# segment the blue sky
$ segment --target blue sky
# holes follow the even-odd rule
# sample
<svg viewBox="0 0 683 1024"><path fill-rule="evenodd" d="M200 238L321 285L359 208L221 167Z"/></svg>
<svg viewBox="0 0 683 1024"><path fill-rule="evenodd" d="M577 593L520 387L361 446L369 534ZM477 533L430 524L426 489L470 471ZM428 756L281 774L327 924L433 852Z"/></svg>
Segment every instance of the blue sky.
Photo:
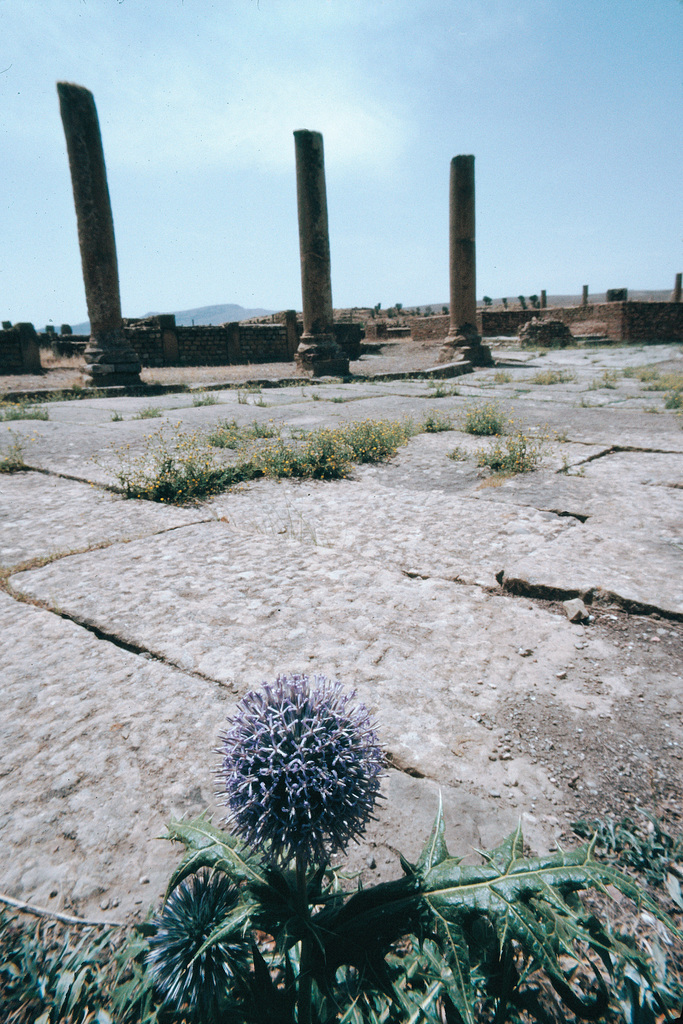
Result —
<svg viewBox="0 0 683 1024"><path fill-rule="evenodd" d="M0 319L56 324L84 320L86 312L68 167L55 81L75 81L94 92L102 130L117 241L123 312L127 316L227 302L273 309L301 307L293 131L306 127L324 133L334 306L438 303L448 299L448 174L453 155L476 154L478 296L581 292L581 287L670 288L683 265L683 3L676 0L128 0L0 0L0 245Z"/></svg>

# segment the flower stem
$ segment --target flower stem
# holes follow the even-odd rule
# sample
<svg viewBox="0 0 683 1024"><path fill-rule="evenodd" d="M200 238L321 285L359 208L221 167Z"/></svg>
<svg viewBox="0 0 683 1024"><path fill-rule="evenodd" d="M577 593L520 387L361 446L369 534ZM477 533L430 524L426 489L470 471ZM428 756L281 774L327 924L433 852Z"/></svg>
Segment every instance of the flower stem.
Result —
<svg viewBox="0 0 683 1024"><path fill-rule="evenodd" d="M296 872L301 916L304 923L304 932L301 942L301 952L299 968L299 977L297 1007L297 1018L298 1024L312 1024L311 1010L312 980L310 972L311 956L311 937L308 933L310 918L310 911L307 892L306 859L300 854L296 855Z"/></svg>

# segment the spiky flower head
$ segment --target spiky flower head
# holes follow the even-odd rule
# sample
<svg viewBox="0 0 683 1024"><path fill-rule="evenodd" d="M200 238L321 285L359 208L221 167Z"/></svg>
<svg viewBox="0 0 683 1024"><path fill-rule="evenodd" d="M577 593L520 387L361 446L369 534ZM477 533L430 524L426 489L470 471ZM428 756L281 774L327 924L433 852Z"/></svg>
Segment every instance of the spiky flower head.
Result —
<svg viewBox="0 0 683 1024"><path fill-rule="evenodd" d="M385 759L365 705L351 705L355 693L343 694L341 684L319 675L278 675L274 683L264 683L262 689L248 693L240 703L236 714L228 720L231 727L222 737L222 764L219 772L234 831L269 860L283 865L294 858L306 864L322 864L332 853L342 851L365 830L379 792Z"/></svg>
<svg viewBox="0 0 683 1024"><path fill-rule="evenodd" d="M168 1004L177 1011L189 1013L191 1019L204 1024L221 1019L230 983L237 974L245 972L248 956L248 945L240 934L225 936L195 959L204 942L235 906L239 895L237 889L224 874L201 871L183 880L172 892L156 922L158 931L149 939L150 951L147 957L156 985Z"/></svg>

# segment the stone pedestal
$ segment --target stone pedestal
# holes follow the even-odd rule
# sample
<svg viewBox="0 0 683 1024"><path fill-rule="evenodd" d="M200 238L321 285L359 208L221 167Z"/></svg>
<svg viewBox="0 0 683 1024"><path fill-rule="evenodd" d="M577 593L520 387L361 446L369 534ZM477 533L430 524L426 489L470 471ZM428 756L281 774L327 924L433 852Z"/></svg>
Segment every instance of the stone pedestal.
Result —
<svg viewBox="0 0 683 1024"><path fill-rule="evenodd" d="M77 220L79 242L91 336L84 353L86 364L85 381L96 386L140 385L140 360L126 339L123 328L113 222L99 125L93 96L86 88L61 81L57 86L62 120L65 133Z"/></svg>
<svg viewBox="0 0 683 1024"><path fill-rule="evenodd" d="M303 304L303 332L294 359L302 372L317 376L329 375L344 376L349 374L349 361L336 341L333 320L329 239L324 164L323 140L321 133L303 130L294 132L296 163L297 197Z"/></svg>
<svg viewBox="0 0 683 1024"><path fill-rule="evenodd" d="M451 160L449 216L450 319L449 330L440 352L439 362L455 362L467 360L474 366L487 366L493 364L490 349L483 344L477 329L476 304L475 200L474 171L474 155L460 155Z"/></svg>

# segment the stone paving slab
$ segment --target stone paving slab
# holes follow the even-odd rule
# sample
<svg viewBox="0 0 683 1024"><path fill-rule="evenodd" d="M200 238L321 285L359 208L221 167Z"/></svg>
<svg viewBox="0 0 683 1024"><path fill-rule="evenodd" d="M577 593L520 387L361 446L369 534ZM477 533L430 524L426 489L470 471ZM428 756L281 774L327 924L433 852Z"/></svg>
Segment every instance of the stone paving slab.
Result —
<svg viewBox="0 0 683 1024"><path fill-rule="evenodd" d="M176 507L141 501L128 501L88 484L33 472L0 475L0 567L15 566L26 560L40 558L99 544L125 540L159 532L207 518L206 511Z"/></svg>
<svg viewBox="0 0 683 1024"><path fill-rule="evenodd" d="M622 606L636 610L653 610L683 620L683 533L678 519L676 535L670 536L653 534L652 528L626 530L619 536L615 536L614 528L587 525L573 536L569 544L565 538L559 538L542 552L536 551L534 556L509 560L503 578L504 585L514 587L522 586L525 592L551 595L553 591L568 596L596 592L614 596ZM642 572L642 564L648 564L647 577Z"/></svg>
<svg viewBox="0 0 683 1024"><path fill-rule="evenodd" d="M623 599L677 614L683 612L683 491L677 483L683 472L683 455L655 455L643 452L618 452L585 464L582 477L543 473L514 477L498 487L483 487L471 468L462 470L458 483L458 465L443 457L449 441L442 434L417 438L391 465L392 488L387 487L389 468L360 467L349 482L260 481L238 494L224 494L210 501L211 510L239 530L289 536L304 542L345 550L360 558L417 575L436 576L494 587L501 576L558 592L606 590Z"/></svg>
<svg viewBox="0 0 683 1024"><path fill-rule="evenodd" d="M530 687L539 672L551 677L555 666L572 654L576 630L566 619L508 597L491 597L479 588L453 584L437 579L409 579L399 571L353 558L348 552L304 545L285 539L236 533L223 523L197 525L88 554L76 555L11 578L15 591L38 599L185 670L198 672L242 691L281 671L318 671L353 682L363 700L381 716L384 736L397 764L449 785L464 779L452 756L453 745L489 742L480 726L470 718L470 685L485 677L492 686ZM517 655L518 648L534 646L537 661L532 665ZM477 769L478 786L489 784Z"/></svg>
<svg viewBox="0 0 683 1024"><path fill-rule="evenodd" d="M56 909L75 908L84 915L119 919L158 900L181 854L179 848L158 840L171 817L193 816L207 809L220 819L223 810L214 793L215 745L236 697L231 688L187 675L163 663L148 660L100 640L76 624L0 593L0 658L3 668L0 690L0 837L5 853L0 871L0 890L14 897ZM350 864L359 870L371 857L376 861L378 877L395 877L400 873L396 849L414 860L428 835L438 802L438 785L391 769L386 779L380 821L372 823L362 846L353 848ZM481 796L445 785L441 787L447 821L447 839L454 852L465 855L500 838L501 831L515 827L519 811L512 806L501 808L493 824Z"/></svg>
<svg viewBox="0 0 683 1024"><path fill-rule="evenodd" d="M221 495L211 501L210 509L240 531L261 533L272 536L287 535L307 543L343 551L367 563L393 568L416 576L439 577L487 587L497 586L497 576L508 563L533 554L561 535L572 534L579 526L578 520L533 508L489 503L467 495L382 487L370 473L361 473L358 480L338 483L285 481L278 483L263 480L239 494Z"/></svg>

